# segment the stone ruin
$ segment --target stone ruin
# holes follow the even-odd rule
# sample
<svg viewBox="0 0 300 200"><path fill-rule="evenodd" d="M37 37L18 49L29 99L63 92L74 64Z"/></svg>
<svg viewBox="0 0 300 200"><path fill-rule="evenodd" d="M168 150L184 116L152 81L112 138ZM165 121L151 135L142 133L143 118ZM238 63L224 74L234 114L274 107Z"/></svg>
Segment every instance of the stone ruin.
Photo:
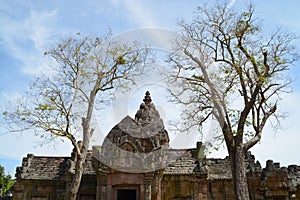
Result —
<svg viewBox="0 0 300 200"><path fill-rule="evenodd" d="M169 133L165 130L163 122L151 99L150 93L148 91L134 119L127 115L120 123L113 127L104 140L102 145L95 146L89 152L84 167L84 172L77 199L84 200L119 200L123 199L136 200L217 200L221 199L234 200L234 193L229 158L203 158L202 143L198 142L196 148L182 149L169 149ZM23 158L22 165L16 169L16 181L14 188L13 199L20 200L35 200L64 199L65 193L69 186L74 173L75 153L68 157L59 157L37 156L30 154ZM267 161L266 167L262 168L260 163L248 151L246 155L247 163L247 178L251 200L277 200L300 199L300 166L292 165L281 168L279 163L275 163L271 160Z"/></svg>

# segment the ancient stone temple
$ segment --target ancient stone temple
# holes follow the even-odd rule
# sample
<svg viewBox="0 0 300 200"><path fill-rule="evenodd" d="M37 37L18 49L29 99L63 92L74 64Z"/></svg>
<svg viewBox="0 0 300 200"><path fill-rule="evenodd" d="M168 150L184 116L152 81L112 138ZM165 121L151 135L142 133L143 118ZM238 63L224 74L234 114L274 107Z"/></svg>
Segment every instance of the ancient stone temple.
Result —
<svg viewBox="0 0 300 200"><path fill-rule="evenodd" d="M202 145L199 141L194 149L169 149L169 137L159 113L152 102L149 91L147 93L134 118L127 116L111 129L101 146L94 146L88 154L84 167L84 172L77 199L84 200L204 200L234 199L233 189L231 181L230 163L228 158L220 159L206 159L203 155ZM17 181L14 187L13 199L54 200L64 199L65 191L69 185L74 172L75 156L73 152L70 157L46 157L29 154L23 159L22 166L17 168L16 177ZM246 156L247 160L247 171L248 183L251 199L256 200L277 200L300 199L300 166L280 167L279 163L268 161L264 169L249 151Z"/></svg>

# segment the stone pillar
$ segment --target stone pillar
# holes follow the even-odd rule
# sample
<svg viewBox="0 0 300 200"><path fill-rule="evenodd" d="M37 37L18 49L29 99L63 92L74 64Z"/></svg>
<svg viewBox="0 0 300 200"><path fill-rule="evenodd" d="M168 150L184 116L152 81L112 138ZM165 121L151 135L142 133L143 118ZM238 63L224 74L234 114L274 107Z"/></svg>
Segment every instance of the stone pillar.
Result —
<svg viewBox="0 0 300 200"><path fill-rule="evenodd" d="M207 175L205 174L206 175L195 176L193 177L194 191L194 199L207 200L208 198L208 186Z"/></svg>
<svg viewBox="0 0 300 200"><path fill-rule="evenodd" d="M146 179L145 188L145 200L151 200L151 181L147 180Z"/></svg>
<svg viewBox="0 0 300 200"><path fill-rule="evenodd" d="M106 200L107 198L107 175L104 173L97 173L97 187L96 196L96 200Z"/></svg>
<svg viewBox="0 0 300 200"><path fill-rule="evenodd" d="M145 200L151 200L151 188L153 180L154 175L152 174L154 173L146 173L145 176Z"/></svg>
<svg viewBox="0 0 300 200"><path fill-rule="evenodd" d="M143 199L145 199L145 185L144 184L140 184L140 196L137 198L142 200Z"/></svg>
<svg viewBox="0 0 300 200"><path fill-rule="evenodd" d="M161 190L163 174L163 170L161 170L156 172L153 180L152 183L153 184L152 193L156 195L155 196L154 199L157 200L161 200L162 198L162 192ZM153 198L153 195L152 196Z"/></svg>
<svg viewBox="0 0 300 200"><path fill-rule="evenodd" d="M97 181L96 196L96 200L101 200L101 183L100 179L98 175L98 173L96 173L97 177Z"/></svg>
<svg viewBox="0 0 300 200"><path fill-rule="evenodd" d="M113 199L112 190L112 185L108 184L110 185L107 185L107 200L112 200Z"/></svg>

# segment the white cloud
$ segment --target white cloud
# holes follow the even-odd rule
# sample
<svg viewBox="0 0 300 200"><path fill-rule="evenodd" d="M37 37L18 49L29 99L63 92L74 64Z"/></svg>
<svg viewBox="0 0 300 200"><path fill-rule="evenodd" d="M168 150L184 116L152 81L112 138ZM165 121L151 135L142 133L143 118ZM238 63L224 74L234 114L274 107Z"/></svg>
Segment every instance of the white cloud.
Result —
<svg viewBox="0 0 300 200"><path fill-rule="evenodd" d="M35 75L40 72L45 70L46 64L43 56L43 52L48 43L51 36L53 21L54 23L57 11L55 10L48 12L39 12L31 9L29 16L23 20L19 21L15 19L7 17L4 20L5 25L5 29L1 29L1 37L3 45L11 55L20 60L22 64L21 71L26 74Z"/></svg>
<svg viewBox="0 0 300 200"><path fill-rule="evenodd" d="M51 31L54 31L49 26L55 17L57 13L57 11L55 10L48 12L41 13L34 10L31 10L29 18L27 18L24 22L24 26L28 29L30 34L29 37L34 43L35 49L38 50L43 51L50 35Z"/></svg>
<svg viewBox="0 0 300 200"><path fill-rule="evenodd" d="M227 9L231 9L229 8L233 7L234 3L235 5L236 0L230 0L227 6Z"/></svg>
<svg viewBox="0 0 300 200"><path fill-rule="evenodd" d="M109 3L115 6L116 6L121 2L118 0L109 0Z"/></svg>
<svg viewBox="0 0 300 200"><path fill-rule="evenodd" d="M151 27L155 26L154 18L150 13L146 6L141 4L141 1L135 0L125 0L124 2L125 6L128 11L128 13L127 13L130 19L135 22L138 26L145 27Z"/></svg>

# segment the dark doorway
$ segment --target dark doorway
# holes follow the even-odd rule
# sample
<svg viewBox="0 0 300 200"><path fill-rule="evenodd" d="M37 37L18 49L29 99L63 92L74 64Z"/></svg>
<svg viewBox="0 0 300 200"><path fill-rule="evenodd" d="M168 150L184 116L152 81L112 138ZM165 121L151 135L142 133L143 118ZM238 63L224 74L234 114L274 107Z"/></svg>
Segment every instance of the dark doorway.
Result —
<svg viewBox="0 0 300 200"><path fill-rule="evenodd" d="M136 189L117 189L117 200L137 200L136 193Z"/></svg>

